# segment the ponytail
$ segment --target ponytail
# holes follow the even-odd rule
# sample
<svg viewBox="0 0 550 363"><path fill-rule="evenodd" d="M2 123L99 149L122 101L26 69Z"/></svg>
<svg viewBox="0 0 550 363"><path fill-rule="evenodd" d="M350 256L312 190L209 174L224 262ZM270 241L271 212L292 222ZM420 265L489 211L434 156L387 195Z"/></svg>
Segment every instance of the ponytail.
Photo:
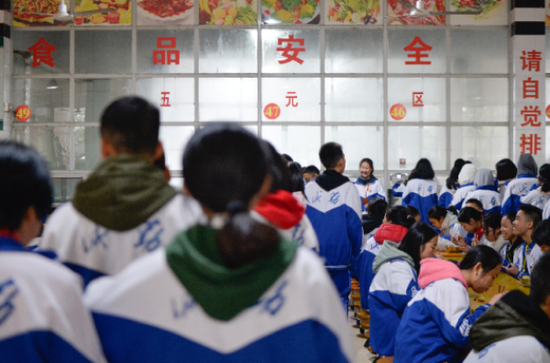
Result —
<svg viewBox="0 0 550 363"><path fill-rule="evenodd" d="M482 245L470 248L468 252L460 264L460 270L468 270L472 268L479 263L481 263L482 270L486 273L492 270L501 264L502 260L498 252L497 252L492 248L488 246Z"/></svg>
<svg viewBox="0 0 550 363"><path fill-rule="evenodd" d="M411 216L410 216L409 212L406 207L400 206L396 206L388 209L385 216L387 220L391 222L391 224L399 225L404 227L408 229L412 227L412 225L417 221Z"/></svg>
<svg viewBox="0 0 550 363"><path fill-rule="evenodd" d="M541 185L541 191L544 192L549 192L550 190L550 164L544 164L540 167L539 172L538 180L540 181Z"/></svg>
<svg viewBox="0 0 550 363"><path fill-rule="evenodd" d="M474 221L481 221L482 219L482 214L477 210L472 207L465 207L460 210L460 211L458 215L458 221L460 222L469 224L471 219L474 219Z"/></svg>
<svg viewBox="0 0 550 363"><path fill-rule="evenodd" d="M428 212L428 218L436 219L438 222L440 219L441 218L445 218L447 214L447 210L445 208L436 205L436 206L431 207Z"/></svg>

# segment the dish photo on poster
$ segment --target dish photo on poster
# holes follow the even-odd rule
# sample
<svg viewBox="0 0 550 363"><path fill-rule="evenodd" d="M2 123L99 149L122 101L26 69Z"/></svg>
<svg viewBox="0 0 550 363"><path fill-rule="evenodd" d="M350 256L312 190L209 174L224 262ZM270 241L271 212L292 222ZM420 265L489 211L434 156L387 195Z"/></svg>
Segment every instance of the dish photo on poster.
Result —
<svg viewBox="0 0 550 363"><path fill-rule="evenodd" d="M269 24L293 23L296 24L319 24L320 20L320 11L319 0L262 0L262 23Z"/></svg>
<svg viewBox="0 0 550 363"><path fill-rule="evenodd" d="M330 24L377 24L381 21L380 16L381 9L379 0L326 0L327 8L327 22Z"/></svg>
<svg viewBox="0 0 550 363"><path fill-rule="evenodd" d="M466 11L481 11L480 15L451 15L451 25L508 25L508 0L451 0L451 10L459 12Z"/></svg>
<svg viewBox="0 0 550 363"><path fill-rule="evenodd" d="M193 0L138 0L137 5L137 19L138 25L192 25L194 22L194 5Z"/></svg>
<svg viewBox="0 0 550 363"><path fill-rule="evenodd" d="M256 25L257 23L256 0L199 0L199 24L204 25Z"/></svg>
<svg viewBox="0 0 550 363"><path fill-rule="evenodd" d="M131 7L131 0L75 0L74 25L130 25L132 20ZM97 11L95 10L106 10L103 12L86 16L79 16L79 12Z"/></svg>
<svg viewBox="0 0 550 363"><path fill-rule="evenodd" d="M411 11L408 9L397 0L388 0L388 25L445 25L446 19L446 15L436 15L418 16L410 15ZM445 0L423 0L423 10L430 12L445 12ZM402 0L416 7L416 0Z"/></svg>
<svg viewBox="0 0 550 363"><path fill-rule="evenodd" d="M29 13L56 14L61 3L61 0L51 0L47 1L39 0L13 0L13 25L16 27L43 26L67 26L68 23L59 21L54 19L53 16L48 16L33 14ZM69 0L66 4L69 12Z"/></svg>

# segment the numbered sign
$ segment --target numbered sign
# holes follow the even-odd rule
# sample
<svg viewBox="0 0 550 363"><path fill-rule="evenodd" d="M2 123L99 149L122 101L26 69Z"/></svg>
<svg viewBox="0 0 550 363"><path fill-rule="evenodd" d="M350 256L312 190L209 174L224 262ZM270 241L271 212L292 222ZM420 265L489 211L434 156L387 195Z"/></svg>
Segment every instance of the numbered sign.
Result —
<svg viewBox="0 0 550 363"><path fill-rule="evenodd" d="M31 116L32 115L31 110L28 106L24 105L21 105L16 108L15 112L15 116L17 120L21 122L25 122L28 121Z"/></svg>
<svg viewBox="0 0 550 363"><path fill-rule="evenodd" d="M278 105L274 103L269 103L271 104L266 105L264 109L264 114L268 119L272 120L277 119L280 115L281 111L279 106Z"/></svg>
<svg viewBox="0 0 550 363"><path fill-rule="evenodd" d="M402 120L406 115L406 108L401 104L394 104L390 109L390 116L395 120Z"/></svg>

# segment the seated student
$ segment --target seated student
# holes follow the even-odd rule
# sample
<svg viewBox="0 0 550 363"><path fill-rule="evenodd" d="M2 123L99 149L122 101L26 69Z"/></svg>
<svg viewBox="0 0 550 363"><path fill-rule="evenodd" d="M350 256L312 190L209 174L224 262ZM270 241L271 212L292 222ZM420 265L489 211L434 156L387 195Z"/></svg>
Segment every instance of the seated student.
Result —
<svg viewBox="0 0 550 363"><path fill-rule="evenodd" d="M368 239L357 260L355 269L361 288L360 290L361 306L367 310L369 305L368 298L369 288L374 276L372 265L375 258L381 249L382 245L385 241L391 241L397 243L401 242L408 230L416 221L408 215L408 211L403 206L397 206L387 209L382 225L376 231L372 237Z"/></svg>
<svg viewBox="0 0 550 363"><path fill-rule="evenodd" d="M437 234L435 230L423 222L419 222L412 226L399 244L387 240L372 264L375 275L369 290L370 326L370 337L371 348L380 355L390 357L394 356L395 338L400 320L407 304L419 290L417 279L417 275L420 269L420 261L427 258L433 258L437 242Z"/></svg>
<svg viewBox="0 0 550 363"><path fill-rule="evenodd" d="M311 181L316 179L320 173L319 169L315 166L314 165L310 165L310 166L304 168L303 171L303 177L306 184L310 182Z"/></svg>
<svg viewBox="0 0 550 363"><path fill-rule="evenodd" d="M550 363L550 253L546 253L541 258L532 273L529 298L521 291L511 291L493 306L486 311L473 325L470 331L469 340L473 349L464 362L469 363L515 362L530 363Z"/></svg>
<svg viewBox="0 0 550 363"><path fill-rule="evenodd" d="M516 217L516 212L510 212L502 217L501 222L501 234L505 242L500 252L501 257L503 261L503 271L515 277L517 276L517 272L512 274L511 265L515 265L518 270L521 269L523 261L522 257L523 255L522 248L523 240L518 235L514 234L513 227L513 222Z"/></svg>
<svg viewBox="0 0 550 363"><path fill-rule="evenodd" d="M464 241L467 245L472 246L472 240L475 236L474 233L467 232L461 225L457 226L457 230L460 235L464 237ZM482 205L480 201L476 199L469 199L464 202L462 207L470 207L475 209L483 215L483 209ZM456 244L460 244L458 240L458 236L456 236L451 238L451 241Z"/></svg>
<svg viewBox="0 0 550 363"><path fill-rule="evenodd" d="M488 169L484 169L482 168L477 171L474 181L474 190L469 193L466 197L466 200L472 199L476 199L480 201L485 214L491 212L496 212L500 213L501 207L501 202L500 195L494 183L492 172Z"/></svg>
<svg viewBox="0 0 550 363"><path fill-rule="evenodd" d="M460 186L455 193L451 202L451 205L455 207L458 211L462 208L463 204L468 193L475 189L473 182L476 174L476 167L472 164L467 164L463 166L459 175L459 182Z"/></svg>
<svg viewBox="0 0 550 363"><path fill-rule="evenodd" d="M544 218L544 213L548 200L550 196L550 164L543 164L539 169L538 184L533 185L530 192L526 195L520 198L520 203L525 204L532 205L537 207L543 211L543 220ZM550 209L549 209L547 213L550 213Z"/></svg>
<svg viewBox="0 0 550 363"><path fill-rule="evenodd" d="M49 211L53 194L49 171L46 163L37 152L24 145L11 141L0 141L0 358L0 362L49 362L64 363L105 362L91 316L81 301L82 283L78 276L65 267L43 256L28 251L24 248L33 238L37 237L42 227L42 219Z"/></svg>
<svg viewBox="0 0 550 363"><path fill-rule="evenodd" d="M484 234L480 240L480 245L486 245L494 249L500 254L501 251L506 243L506 241L503 237L501 231L501 223L502 217L500 213L494 212L490 212L485 215L482 221L482 225Z"/></svg>
<svg viewBox="0 0 550 363"><path fill-rule="evenodd" d="M521 205L520 198L528 194L528 193L534 185L538 184L537 173L537 165L531 154L520 154L518 161L518 173L517 178L509 182L502 200L502 207L501 212L503 215L512 211L517 212L520 205Z"/></svg>
<svg viewBox="0 0 550 363"><path fill-rule="evenodd" d="M477 308L471 315L468 288L478 293L486 292L500 272L501 262L500 256L492 248L485 246L477 246L470 249L460 264L460 268L452 262L432 258L422 260L418 280L421 291L412 298L405 310L397 330L394 363L435 363L460 361L459 350L468 346L468 334L471 326L488 307L492 305L502 297L502 293L494 296L488 303Z"/></svg>
<svg viewBox="0 0 550 363"><path fill-rule="evenodd" d="M421 220L421 215L418 209L417 209L411 205L407 205L406 208L409 214L416 222L420 222Z"/></svg>
<svg viewBox="0 0 550 363"><path fill-rule="evenodd" d="M85 301L92 311L105 354L110 363L171 362L283 362L287 361L314 362L352 362L356 353L339 297L322 263L314 253L283 238L269 225L256 222L248 212L269 189L268 166L259 140L240 126L226 123L207 126L198 131L186 145L183 158L185 187L201 204L208 218L208 225L196 225L178 235L170 245L136 261L119 274L94 281L86 290Z"/></svg>
<svg viewBox="0 0 550 363"><path fill-rule="evenodd" d="M360 163L360 170L361 176L356 180L355 184L357 188L359 195L361 199L362 207L362 211L365 212L367 211L367 206L370 200L377 197L386 200L386 195L383 187L379 180L373 175L374 169L372 160L368 158L363 158Z"/></svg>
<svg viewBox="0 0 550 363"><path fill-rule="evenodd" d="M318 237L320 249L320 256L325 259L326 267L341 296L345 309L347 309L351 287L350 267L353 261L360 253L363 240L360 199L356 188L343 173L347 164L341 145L330 141L321 147L319 153L320 160L327 170L312 182L306 185L305 194L309 203L306 212Z"/></svg>
<svg viewBox="0 0 550 363"><path fill-rule="evenodd" d="M472 246L476 246L480 244L480 241L484 233L482 226L483 214L477 210L471 207L465 207L460 210L458 217L458 221L465 231L473 235L469 243L462 235L458 235L456 238L457 243L462 251L468 251Z"/></svg>
<svg viewBox="0 0 550 363"><path fill-rule="evenodd" d="M448 177L439 194L438 202L438 206L446 208L451 204L453 198L456 191L459 187L458 178L462 168L466 164L471 162L464 160L460 158L455 160L454 165Z"/></svg>
<svg viewBox="0 0 550 363"><path fill-rule="evenodd" d="M49 219L44 231L40 249L51 250L57 253L61 262L82 276L85 286L92 280L98 277L117 273L134 260L149 253L163 245L167 245L179 231L187 227L203 214L200 207L192 198L179 195L167 182L163 172L152 164L162 153L162 145L159 140L160 114L158 108L137 97L124 97L113 102L105 109L101 117L101 150L104 160L87 179L78 184L73 201L58 207Z"/></svg>
<svg viewBox="0 0 550 363"><path fill-rule="evenodd" d="M517 173L517 169L513 161L508 158L505 158L496 163L495 168L496 172L497 186L499 190L501 197L501 201L504 201L504 195L506 194L506 190L510 181L516 178Z"/></svg>
<svg viewBox="0 0 550 363"><path fill-rule="evenodd" d="M523 242L520 246L519 249L521 253L520 258L520 267L513 264L504 267L505 271L518 279L525 275L529 275L534 263L540 256L541 252L540 248L532 239L532 233L541 220L541 211L536 207L529 205L524 205L519 207L519 210L513 223L513 233L520 237Z"/></svg>
<svg viewBox="0 0 550 363"><path fill-rule="evenodd" d="M363 215L363 223L364 243L373 235L375 231L382 223L388 208L388 204L385 199L379 198L374 198L368 205L367 210L367 214Z"/></svg>
<svg viewBox="0 0 550 363"><path fill-rule="evenodd" d="M428 216L433 226L438 230L439 235L437 249L440 251L444 251L449 246L455 246L455 243L452 242L452 238L461 234L463 230L458 221L457 215L451 211L439 206L433 206L428 213Z"/></svg>
<svg viewBox="0 0 550 363"><path fill-rule="evenodd" d="M421 221L429 223L428 212L431 207L437 204L437 195L439 187L435 179L435 174L429 159L422 158L417 163L415 167L411 172L404 190L403 193L402 205L406 206L410 205L416 208L421 214Z"/></svg>
<svg viewBox="0 0 550 363"><path fill-rule="evenodd" d="M535 229L532 235L532 239L538 246L541 250L541 255L549 251L550 251L550 220L546 220L539 223Z"/></svg>

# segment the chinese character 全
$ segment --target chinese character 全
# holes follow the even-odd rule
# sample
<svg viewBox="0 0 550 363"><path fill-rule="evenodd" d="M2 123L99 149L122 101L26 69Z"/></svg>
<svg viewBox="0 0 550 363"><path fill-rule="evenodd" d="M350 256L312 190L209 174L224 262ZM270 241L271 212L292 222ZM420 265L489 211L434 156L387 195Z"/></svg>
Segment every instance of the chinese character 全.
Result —
<svg viewBox="0 0 550 363"><path fill-rule="evenodd" d="M405 64L408 65L430 65L432 61L423 60L420 58L428 58L430 54L420 53L423 52L431 51L433 48L422 41L420 37L416 36L411 43L402 49L408 52L415 52L412 54L408 54L407 57L410 58L415 58L415 61L406 61Z"/></svg>

